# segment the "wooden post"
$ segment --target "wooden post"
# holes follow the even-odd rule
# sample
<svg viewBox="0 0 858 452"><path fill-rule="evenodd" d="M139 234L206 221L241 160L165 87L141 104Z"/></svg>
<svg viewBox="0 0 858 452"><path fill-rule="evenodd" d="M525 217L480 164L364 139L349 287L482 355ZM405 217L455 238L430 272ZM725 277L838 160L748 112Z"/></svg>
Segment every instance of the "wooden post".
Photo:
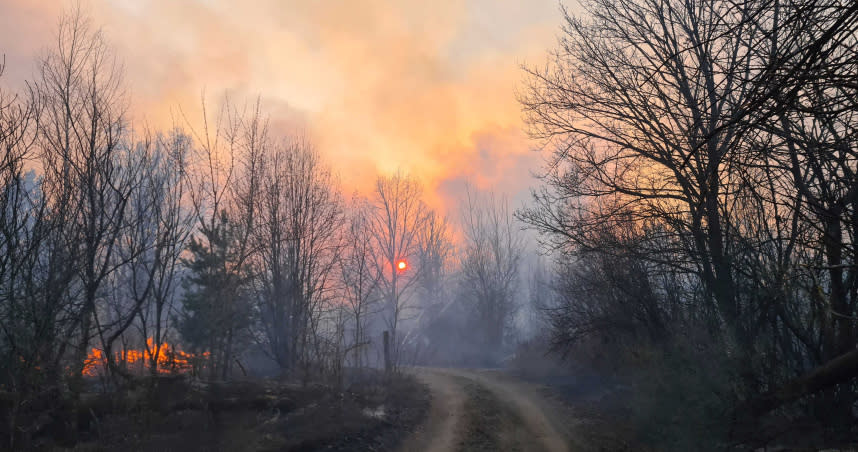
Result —
<svg viewBox="0 0 858 452"><path fill-rule="evenodd" d="M385 372L390 375L392 367L390 356L390 339L388 331L384 331L383 334L384 361L385 367Z"/></svg>

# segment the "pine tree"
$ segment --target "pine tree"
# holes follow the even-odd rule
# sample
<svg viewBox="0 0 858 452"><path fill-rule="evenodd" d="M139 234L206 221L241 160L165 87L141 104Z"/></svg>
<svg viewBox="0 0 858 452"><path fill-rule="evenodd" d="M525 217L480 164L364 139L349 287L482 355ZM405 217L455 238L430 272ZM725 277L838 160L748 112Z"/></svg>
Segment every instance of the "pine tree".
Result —
<svg viewBox="0 0 858 452"><path fill-rule="evenodd" d="M222 212L218 221L210 227L202 228L202 239L193 238L188 247L192 258L182 260L191 274L184 280L183 306L178 323L182 336L197 352L209 352L209 378L221 377L225 380L229 376L230 363L240 341L250 324L250 312L248 297L243 295L248 278L242 270L237 228L229 219L226 212Z"/></svg>

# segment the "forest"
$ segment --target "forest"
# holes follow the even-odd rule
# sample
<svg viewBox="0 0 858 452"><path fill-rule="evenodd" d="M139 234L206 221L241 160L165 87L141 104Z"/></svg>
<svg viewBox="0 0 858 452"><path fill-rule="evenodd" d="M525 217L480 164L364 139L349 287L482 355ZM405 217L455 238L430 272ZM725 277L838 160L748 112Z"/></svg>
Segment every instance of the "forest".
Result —
<svg viewBox="0 0 858 452"><path fill-rule="evenodd" d="M546 66L526 68L529 82L521 97L531 134L552 152L532 204L518 213L523 221L540 231L543 245L556 252L558 262L551 322L554 349L587 357L595 365L632 375L641 385L641 419L649 436L675 439L671 447L688 450L702 437L726 447L754 436L820 436L845 442L854 437L856 408L856 299L858 292L855 239L858 235L858 175L856 113L858 70L858 3L835 1L667 1L598 0L585 2L586 16L566 14L559 43Z"/></svg>
<svg viewBox="0 0 858 452"><path fill-rule="evenodd" d="M522 64L517 94L528 136L544 161L527 204L515 206L503 192L468 186L456 207L444 211L430 206L420 176L404 169L378 176L368 193L349 193L310 134L273 127L263 101L201 96L198 119L180 105L171 128L158 130L132 121L123 65L107 36L80 5L59 15L52 46L36 57L36 71L19 90L3 84L4 59L0 66L0 441L11 450L83 447L164 449L115 433L153 423L148 413L199 412L202 431L264 414L272 419L254 425L296 426L280 413L321 405L358 412L371 400L402 416L372 430L386 451L433 412L438 389L419 375L421 368L501 369L518 378L552 386L548 373L583 386L583 376L594 376L607 399L594 405L625 443L602 450L745 450L768 446L841 447L858 444L858 249L858 3L844 0L585 0L573 10L562 5L557 41L542 64ZM468 373L463 415L488 422L494 384ZM348 447L272 441L247 450L370 450L369 442ZM480 446L464 441L457 450L515 449L496 438ZM572 419L551 415L548 423L573 425ZM527 422L508 412L502 426ZM161 400L173 387L176 401Z"/></svg>
<svg viewBox="0 0 858 452"><path fill-rule="evenodd" d="M207 381L225 381L241 377L286 375L302 382L325 381L342 388L346 372L381 366L395 371L403 362L497 363L508 348L522 243L506 198L470 190L462 205L463 239L454 250L448 219L426 205L420 180L402 171L379 177L371 194L347 196L310 139L301 133L274 135L259 101L239 104L224 96L212 110L203 98L201 124L183 120L170 130L137 129L130 124L121 64L104 35L79 7L61 16L54 46L38 62L38 70L24 92L0 91L0 140L3 148L0 223L0 341L6 444L14 448L58 426L51 424L85 411L80 395L95 391L128 391L141 377L184 376ZM437 346L425 346L432 340L475 344L440 357ZM450 299L467 300L452 308ZM465 269L453 280L453 269Z"/></svg>

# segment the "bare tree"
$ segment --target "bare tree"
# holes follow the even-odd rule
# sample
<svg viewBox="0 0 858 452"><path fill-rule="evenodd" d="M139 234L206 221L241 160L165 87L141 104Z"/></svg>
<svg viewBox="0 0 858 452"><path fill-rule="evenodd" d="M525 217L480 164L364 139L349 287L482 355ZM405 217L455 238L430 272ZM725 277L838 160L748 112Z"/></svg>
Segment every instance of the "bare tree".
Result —
<svg viewBox="0 0 858 452"><path fill-rule="evenodd" d="M401 340L398 329L400 322L411 306L409 297L419 280L420 268L413 268L414 260L419 251L420 237L428 217L428 209L422 200L422 187L416 179L404 173L398 172L391 176L382 176L377 179L374 193L371 199L372 209L370 220L370 236L375 252L373 266L378 275L384 300L383 312L384 320L392 338L391 364L396 366L400 358ZM405 268L397 268L400 261L405 262Z"/></svg>
<svg viewBox="0 0 858 452"><path fill-rule="evenodd" d="M421 229L417 260L420 270L416 291L416 295L419 306L414 325L403 339L403 343L411 348L412 358L416 360L426 358L440 351L438 347L449 339L443 331L438 331L436 324L455 299L449 288L452 277L451 273L454 267L455 250L447 217L441 217L434 211L428 211L425 227Z"/></svg>
<svg viewBox="0 0 858 452"><path fill-rule="evenodd" d="M447 218L439 216L435 211L428 211L426 219L426 225L421 229L420 239L418 243L418 262L421 269L419 286L421 298L425 309L427 304L444 303L445 299L446 280L449 275L451 260L455 250L450 234L450 230Z"/></svg>
<svg viewBox="0 0 858 452"><path fill-rule="evenodd" d="M636 221L656 220L672 226L691 247L688 251L724 321L732 341L746 341L748 333L740 323L740 308L728 249L725 196L737 181L730 176L732 156L741 146L742 133L731 125L749 90L742 82L751 78L750 48L759 37L750 21L745 21L753 7L733 8L726 2L710 1L698 5L626 0L612 3L595 1L587 4L593 21L587 23L566 15L565 37L552 70L530 71L536 82L523 100L534 135L551 141L557 148L545 180L560 191L537 195L538 209L525 211L526 220L581 245L588 242L587 236L609 218Z"/></svg>
<svg viewBox="0 0 858 452"><path fill-rule="evenodd" d="M681 335L696 334L711 360L721 362L725 388L738 399L751 399L754 415L814 392L804 403L834 406L831 419L851 419L848 407L854 404L854 352L857 279L853 273L855 222L855 95L857 8L837 1L686 2L638 0L604 1L586 1L587 20L565 15L564 36L548 67L528 70L532 83L521 99L534 136L554 152L542 177L547 186L534 194L535 206L520 212L520 217L543 233L543 243L565 255L578 284L565 290L578 295L565 300L556 330L583 336L607 330L643 331L682 348ZM595 290L583 295L590 283Z"/></svg>
<svg viewBox="0 0 858 452"><path fill-rule="evenodd" d="M823 367L844 355L855 353L856 330L854 316L858 309L858 273L854 265L856 258L855 239L858 235L858 179L855 174L858 161L858 88L853 81L858 74L858 8L835 2L781 4L788 30L769 46L782 64L771 77L773 82L781 85L783 92L771 100L758 119L759 128L767 132L755 143L761 159L767 162L774 176L789 185L766 198L772 205L784 198L795 207L788 217L797 225L791 249L799 248L805 269L793 272L811 276L791 279L803 282L801 286L789 284L811 301L809 305L783 302L783 317L790 319L790 328L802 342L816 366ZM857 395L849 384L825 388L819 403L828 407L829 422L846 426ZM791 293L781 294L782 300L789 300ZM819 333L819 341L809 339Z"/></svg>
<svg viewBox="0 0 858 452"><path fill-rule="evenodd" d="M153 218L158 201L157 187L150 186L148 176L157 164L154 160L153 145L150 138L138 143L124 157L126 170L140 177L129 194L125 214L123 229L115 248L116 269L104 280L104 302L97 305L93 313L96 334L100 342L104 360L111 377L122 376L126 378L130 377L125 368L125 354L114 354L116 341L125 339L125 333L137 318L145 303L149 301L155 280L155 273L144 271L157 239ZM123 344L123 351L128 347Z"/></svg>
<svg viewBox="0 0 858 452"><path fill-rule="evenodd" d="M8 398L6 425L10 434L5 440L10 450L27 446L27 429L40 425L37 416L49 410L61 392L62 364L61 359L65 350L63 336L77 325L73 314L67 311L74 270L63 258L73 257L57 232L57 222L63 219L53 215L40 189L37 173L26 169L26 162L37 154L34 145L40 111L37 95L18 96L0 88L0 377ZM5 66L0 63L0 77Z"/></svg>
<svg viewBox="0 0 858 452"><path fill-rule="evenodd" d="M504 346L506 335L510 332L515 313L518 308L517 297L519 293L519 266L523 247L521 235L505 198L498 198L492 193L482 196L473 193L468 188L466 200L461 207L461 218L464 235L461 268L461 288L466 301L471 303L477 325L482 331L481 338L486 351L491 354L486 359L496 362Z"/></svg>
<svg viewBox="0 0 858 452"><path fill-rule="evenodd" d="M351 343L347 347L353 354L352 362L355 367L360 368L365 365L369 342L367 335L367 318L376 312L379 294L379 278L374 266L372 245L367 239L370 234L370 209L365 200L355 197L352 202L346 227L342 255L339 261L343 298L348 309L353 329Z"/></svg>
<svg viewBox="0 0 858 452"><path fill-rule="evenodd" d="M325 302L332 297L333 273L340 249L339 237L343 220L342 203L335 181L328 168L324 166L318 153L305 138L295 137L276 145L266 145L261 151L262 163L258 168L258 196L245 198L253 204L257 217L253 230L252 239L256 269L255 288L258 299L257 309L264 334L263 342L267 351L283 370L291 370L300 364L307 370L314 352L314 337Z"/></svg>
<svg viewBox="0 0 858 452"><path fill-rule="evenodd" d="M145 179L153 198L153 210L151 220L153 224L153 246L142 267L143 273L151 275L152 286L149 298L145 306L139 311L141 336L145 341L145 349L149 358L149 368L153 375L157 373L162 349L165 345L170 327L169 321L171 316L180 273L180 259L191 231L192 220L191 212L186 205L186 190L185 183L186 159L191 147L191 139L177 128L166 135L157 135L155 159L147 171Z"/></svg>
<svg viewBox="0 0 858 452"><path fill-rule="evenodd" d="M123 164L128 152L126 138L125 105L122 94L122 73L120 65L112 54L100 31L94 31L81 12L77 10L61 18L55 48L41 62L39 77L35 85L43 109L39 131L41 163L45 173L42 191L48 202L58 210L57 215L64 218L62 226L67 232L66 241L79 247L80 259L75 262L82 290L79 308L79 326L73 368L77 377L72 386L74 391L80 391L80 377L90 342L94 317L100 289L111 274L123 263L116 254L118 241L126 226L126 211L132 191L138 182L136 174Z"/></svg>

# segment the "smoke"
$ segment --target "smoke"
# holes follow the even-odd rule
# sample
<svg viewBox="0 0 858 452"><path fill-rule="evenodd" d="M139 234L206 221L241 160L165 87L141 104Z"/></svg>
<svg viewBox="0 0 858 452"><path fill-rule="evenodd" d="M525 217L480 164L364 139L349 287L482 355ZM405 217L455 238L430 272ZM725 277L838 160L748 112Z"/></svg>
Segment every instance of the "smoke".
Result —
<svg viewBox="0 0 858 452"><path fill-rule="evenodd" d="M341 177L347 191L368 192L377 174L387 174L401 168L419 176L430 191L427 202L448 212L454 198L443 192L450 181L468 177L479 189L503 184L520 191L530 182L528 144L521 130L521 113L514 92L522 77L518 64L528 60L541 60L553 37L559 15L556 3L470 1L432 2L411 1L323 2L267 0L245 4L223 0L176 2L168 0L128 1L86 0L81 5L124 61L134 123L164 129L183 121L181 112L196 121L203 91L209 99L228 93L236 103L259 96L275 127L306 130ZM3 83L20 84L32 74L33 56L54 42L54 26L63 7L73 7L73 2L6 0L0 20L0 52L7 55L8 71Z"/></svg>

